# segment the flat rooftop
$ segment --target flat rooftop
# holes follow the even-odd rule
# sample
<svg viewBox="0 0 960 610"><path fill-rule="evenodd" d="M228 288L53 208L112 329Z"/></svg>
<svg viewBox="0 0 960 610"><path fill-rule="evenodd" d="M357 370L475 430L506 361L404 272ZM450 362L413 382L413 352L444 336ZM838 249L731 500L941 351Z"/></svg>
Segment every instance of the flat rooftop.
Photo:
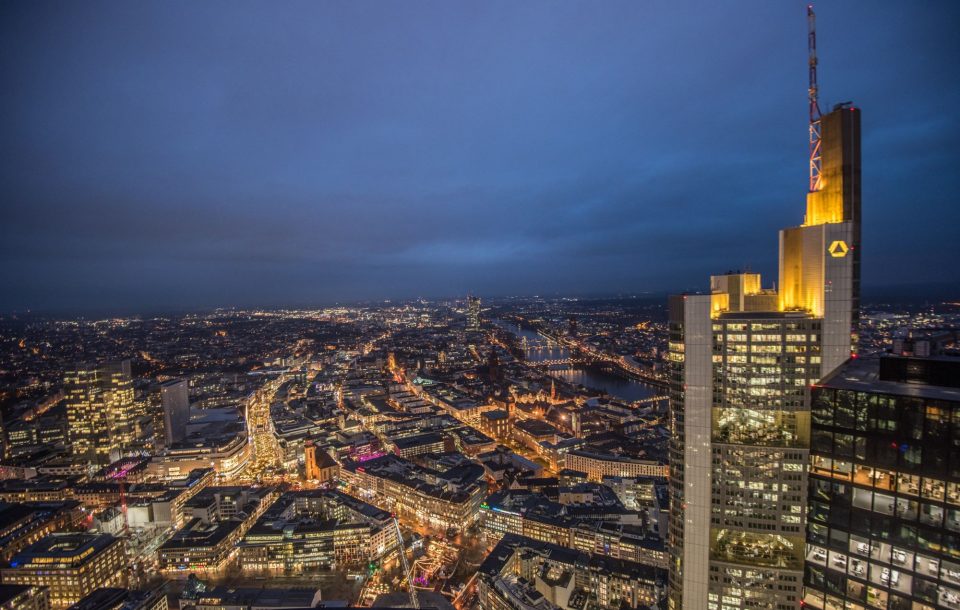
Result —
<svg viewBox="0 0 960 610"><path fill-rule="evenodd" d="M52 563L66 565L71 563L78 564L88 558L100 553L118 540L114 536L107 534L69 533L55 533L49 535L28 547L13 557L10 564L12 568L23 567L31 567L35 562L49 568Z"/></svg>
<svg viewBox="0 0 960 610"><path fill-rule="evenodd" d="M221 586L217 586L200 594L197 601L202 604L209 605L244 605L256 607L275 607L289 608L296 607L311 608L319 599L319 589L279 588L275 589L259 588L236 588Z"/></svg>
<svg viewBox="0 0 960 610"><path fill-rule="evenodd" d="M960 402L960 388L954 388L922 383L880 380L880 358L859 358L849 360L813 387L869 392L900 396Z"/></svg>

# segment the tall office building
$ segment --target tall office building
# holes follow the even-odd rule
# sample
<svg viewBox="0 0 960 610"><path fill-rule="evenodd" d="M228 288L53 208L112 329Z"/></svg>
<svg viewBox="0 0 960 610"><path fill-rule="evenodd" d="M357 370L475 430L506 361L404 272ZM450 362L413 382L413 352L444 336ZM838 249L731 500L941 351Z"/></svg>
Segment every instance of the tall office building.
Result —
<svg viewBox="0 0 960 610"><path fill-rule="evenodd" d="M808 608L863 610L870 608L897 610L928 610L960 607L960 356L934 356L928 357L900 356L852 360L811 389L812 436L804 602Z"/></svg>
<svg viewBox="0 0 960 610"><path fill-rule="evenodd" d="M65 373L64 386L69 435L73 455L80 460L96 464L107 464L120 455L125 447L131 443L134 437L134 392L129 359L99 366L81 366Z"/></svg>
<svg viewBox="0 0 960 610"><path fill-rule="evenodd" d="M467 326L468 330L480 330L480 321L481 299L478 297L472 296L468 296L467 303Z"/></svg>
<svg viewBox="0 0 960 610"><path fill-rule="evenodd" d="M671 297L669 308L669 354L671 377L671 517L668 536L671 552L669 605L672 610L796 609L802 598L806 517L806 471L810 442L810 416L807 393L812 384L844 363L856 349L859 299L860 184L860 115L857 109L842 104L825 116L816 115L816 143L811 139L811 183L804 224L780 231L780 291L762 288L759 274L739 273L711 277L710 294Z"/></svg>
<svg viewBox="0 0 960 610"><path fill-rule="evenodd" d="M189 395L189 385L187 380L181 379L172 379L161 384L161 401L163 413L164 438L167 446L183 440L186 436L190 416Z"/></svg>

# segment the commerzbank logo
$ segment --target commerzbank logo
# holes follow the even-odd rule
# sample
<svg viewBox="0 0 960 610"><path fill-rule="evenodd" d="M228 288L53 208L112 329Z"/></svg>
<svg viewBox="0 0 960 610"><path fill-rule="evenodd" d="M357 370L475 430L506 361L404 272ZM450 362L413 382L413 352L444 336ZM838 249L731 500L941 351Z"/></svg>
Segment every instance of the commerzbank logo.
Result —
<svg viewBox="0 0 960 610"><path fill-rule="evenodd" d="M829 245L828 251L832 257L836 258L840 258L845 257L849 250L848 245L842 240L835 240Z"/></svg>

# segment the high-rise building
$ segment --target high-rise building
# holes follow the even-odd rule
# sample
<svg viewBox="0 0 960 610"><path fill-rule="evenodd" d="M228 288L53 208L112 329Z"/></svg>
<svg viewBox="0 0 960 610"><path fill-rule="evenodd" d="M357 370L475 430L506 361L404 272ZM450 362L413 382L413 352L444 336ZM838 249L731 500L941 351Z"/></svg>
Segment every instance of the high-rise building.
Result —
<svg viewBox="0 0 960 610"><path fill-rule="evenodd" d="M947 356L922 357L887 356L882 358L854 359L817 384L811 391L812 436L804 602L810 608L921 610L960 607L960 358Z"/></svg>
<svg viewBox="0 0 960 610"><path fill-rule="evenodd" d="M183 440L186 436L190 416L189 395L189 386L187 380L175 379L164 382L161 386L161 399L163 414L164 437L167 446Z"/></svg>
<svg viewBox="0 0 960 610"><path fill-rule="evenodd" d="M467 326L468 330L480 330L480 321L481 299L478 297L472 296L468 296L467 303Z"/></svg>
<svg viewBox="0 0 960 610"><path fill-rule="evenodd" d="M736 610L744 608L776 610L797 609L802 597L806 516L806 471L810 442L810 417L807 392L812 384L844 363L856 349L859 296L860 192L860 115L858 109L841 105L817 120L816 168L819 178L811 181L804 224L780 231L780 291L762 288L759 274L737 273L711 277L711 294L671 297L669 308L669 354L671 381L671 517L668 536L671 551L669 608Z"/></svg>
<svg viewBox="0 0 960 610"><path fill-rule="evenodd" d="M134 438L134 392L129 359L99 366L82 366L66 372L64 377L66 409L73 455L81 460L97 464L107 464L118 457Z"/></svg>

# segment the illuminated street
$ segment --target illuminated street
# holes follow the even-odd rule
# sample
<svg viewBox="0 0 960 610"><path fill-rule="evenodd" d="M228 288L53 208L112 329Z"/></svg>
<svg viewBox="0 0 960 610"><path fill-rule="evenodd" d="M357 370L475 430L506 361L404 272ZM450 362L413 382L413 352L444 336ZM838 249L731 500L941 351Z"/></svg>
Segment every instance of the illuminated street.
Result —
<svg viewBox="0 0 960 610"><path fill-rule="evenodd" d="M960 1L848 2L554 2L157 2L48 2L6 2L0 10L0 264L0 610L960 610L960 78Z"/></svg>

